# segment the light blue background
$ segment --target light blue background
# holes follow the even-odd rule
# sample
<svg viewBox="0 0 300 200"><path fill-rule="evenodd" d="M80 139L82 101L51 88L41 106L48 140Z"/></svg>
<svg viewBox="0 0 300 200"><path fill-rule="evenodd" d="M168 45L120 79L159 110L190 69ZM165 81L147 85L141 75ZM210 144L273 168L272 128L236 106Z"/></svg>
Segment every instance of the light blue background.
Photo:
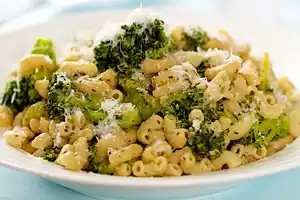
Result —
<svg viewBox="0 0 300 200"><path fill-rule="evenodd" d="M4 167L0 167L0 200L96 200L96 199L84 196L44 179L21 172L15 171ZM254 180L242 185L227 193L220 195L212 195L211 197L194 199L197 200L267 200L299 200L300 180L300 169L295 169L290 171L275 175ZM157 200L164 200L162 199L154 199Z"/></svg>
<svg viewBox="0 0 300 200"><path fill-rule="evenodd" d="M300 1L292 0L253 0L249 1L231 0L119 0L119 3L109 4L105 1L106 3L94 5L95 1L89 3L73 5L73 6L60 7L56 5L45 6L19 17L17 17L8 22L2 24L0 28L0 32L11 30L15 27L19 27L44 21L62 14L69 13L87 12L106 9L127 8L133 8L139 6L140 1L146 6L152 5L156 6L165 5L177 6L182 9L195 9L200 12L224 12L224 14L231 14L233 9L235 14L249 14L280 21L283 23L295 26L300 26L300 15L297 10L300 6ZM55 184L47 180L0 166L0 200L92 200L96 199L87 197ZM215 195L205 198L205 200L299 200L300 196L298 192L300 189L300 169L295 169L287 172L254 180L242 185L227 193L220 195ZM268 6L263 9L262 4ZM255 10L256 14L253 13Z"/></svg>

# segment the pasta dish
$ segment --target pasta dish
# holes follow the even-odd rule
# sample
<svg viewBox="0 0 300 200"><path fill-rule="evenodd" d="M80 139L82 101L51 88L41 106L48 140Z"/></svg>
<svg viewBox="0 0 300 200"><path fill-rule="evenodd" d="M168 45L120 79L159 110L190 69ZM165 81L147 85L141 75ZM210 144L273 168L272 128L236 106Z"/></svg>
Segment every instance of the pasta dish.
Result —
<svg viewBox="0 0 300 200"><path fill-rule="evenodd" d="M122 23L106 23L98 33L91 37L78 37L67 47L67 51L62 55L58 55L52 41L42 37L37 38L30 52L21 59L18 69L11 73L11 78L7 83L0 100L0 125L5 131L4 136L8 145L70 170L121 176L152 177L189 175L234 168L262 159L281 150L300 135L300 127L299 92L287 77L277 78L273 72L268 52L260 58L252 56L249 44L239 44L224 30L220 30L217 36L210 35L200 27L178 26L168 29L164 21L142 8L134 10Z"/></svg>

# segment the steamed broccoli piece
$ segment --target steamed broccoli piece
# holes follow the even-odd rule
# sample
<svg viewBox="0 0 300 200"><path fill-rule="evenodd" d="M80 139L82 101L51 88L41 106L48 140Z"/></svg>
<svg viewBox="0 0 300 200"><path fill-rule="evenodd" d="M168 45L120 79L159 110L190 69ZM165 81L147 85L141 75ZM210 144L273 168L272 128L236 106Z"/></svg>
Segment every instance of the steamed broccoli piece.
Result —
<svg viewBox="0 0 300 200"><path fill-rule="evenodd" d="M107 113L101 108L101 103L102 99L97 96L89 95L78 91L73 81L64 73L55 73L52 80L47 96L46 104L47 110L51 119L63 120L75 109L80 109L83 113L88 122L97 123L103 120L107 117ZM116 120L118 125L122 128L127 128L134 125L138 125L141 121L138 110L134 108L134 109L127 111L128 112L119 113Z"/></svg>
<svg viewBox="0 0 300 200"><path fill-rule="evenodd" d="M117 124L118 124L120 128L130 128L132 126L138 125L142 122L139 112L139 110L135 108L131 110L126 112L122 113L122 115L117 118Z"/></svg>
<svg viewBox="0 0 300 200"><path fill-rule="evenodd" d="M191 148L195 154L201 157L206 157L213 158L217 157L226 149L225 138L224 133L215 134L212 130L208 130L205 126L202 126L200 130L194 131L192 135L189 137L187 145L191 147Z"/></svg>
<svg viewBox="0 0 300 200"><path fill-rule="evenodd" d="M100 121L105 119L106 118L106 114L102 111L98 110L87 109L83 112L85 116L85 117L87 120L88 121L95 123L99 122Z"/></svg>
<svg viewBox="0 0 300 200"><path fill-rule="evenodd" d="M104 71L110 68L121 74L130 74L132 71L132 69L138 69L142 61L146 58L152 58L157 59L163 56L167 50L168 40L164 28L164 21L157 19L152 20L145 23L134 23L130 25L122 25L121 30L114 40L107 40L101 41L99 45L94 48L95 61L99 70L100 71Z"/></svg>
<svg viewBox="0 0 300 200"><path fill-rule="evenodd" d="M42 158L45 160L49 161L50 162L54 162L57 158L61 150L61 149L56 147L54 148L53 148L45 150L45 152Z"/></svg>
<svg viewBox="0 0 300 200"><path fill-rule="evenodd" d="M191 88L184 92L171 94L167 100L163 103L162 107L162 111L161 115L167 115L167 114L175 116L177 119L179 127L188 128L192 134L191 135L188 140L188 145L192 148L196 155L203 157L208 157L212 158L219 155L225 148L225 139L223 133L217 134L212 131L208 129L203 125L200 130L196 130L190 125L189 120L188 121L190 112L194 109L199 109L203 112L204 116L205 123L209 123L219 119L220 115L223 110L223 106L221 102L217 102L215 105L209 102L204 98L202 89L195 88Z"/></svg>
<svg viewBox="0 0 300 200"><path fill-rule="evenodd" d="M10 107L14 114L22 111L27 106L35 103L41 100L41 97L35 89L34 85L37 80L40 80L45 78L49 79L51 75L48 71L41 69L28 76L21 77L16 80L9 81L6 85L5 90L0 101L0 104ZM55 54L53 47L53 44L51 40L44 39L42 38L38 38L35 43L33 49L31 53L34 54L41 54L48 55L55 63L56 59Z"/></svg>
<svg viewBox="0 0 300 200"><path fill-rule="evenodd" d="M256 147L260 147L269 145L270 142L276 139L287 136L288 134L289 121L287 116L282 116L277 119L264 119L260 121L255 122L247 135L239 140L233 141L234 144L240 143L244 145L252 145Z"/></svg>
<svg viewBox="0 0 300 200"><path fill-rule="evenodd" d="M56 54L55 54L53 42L50 40L42 38L37 38L31 53L34 54L43 54L49 56L49 58L51 58L55 65L56 61Z"/></svg>
<svg viewBox="0 0 300 200"><path fill-rule="evenodd" d="M88 159L89 163L87 170L87 171L91 171L95 173L108 174L113 174L114 170L114 168L110 166L108 160L98 158L97 155L97 151L96 147L97 141L97 137L95 136L91 141L91 142L89 145L89 155Z"/></svg>
<svg viewBox="0 0 300 200"><path fill-rule="evenodd" d="M49 113L50 118L52 119L56 119L63 120L65 116L65 113L68 108L72 108L79 102L75 96L70 94L76 89L75 85L69 77L64 73L57 73L55 74L54 74L50 83L50 87L48 91L46 102L47 109Z"/></svg>
<svg viewBox="0 0 300 200"><path fill-rule="evenodd" d="M217 102L216 104L213 104L205 99L203 95L203 90L196 88L191 88L184 92L171 94L169 98L163 103L162 107L162 115L167 115L167 114L175 116L179 120L180 126L185 128L189 127L189 124L188 117L190 113L193 109L199 109L203 112L205 121L207 122L211 122L218 119L220 114L223 110L223 106L221 102Z"/></svg>
<svg viewBox="0 0 300 200"><path fill-rule="evenodd" d="M40 101L40 102L35 103L29 106L25 113L24 114L22 121L22 125L25 126L29 126L30 119L36 118L34 119L40 119L42 117L47 117L48 115L47 110L46 112L45 106L46 106L44 101Z"/></svg>
<svg viewBox="0 0 300 200"><path fill-rule="evenodd" d="M195 27L193 28L192 28L188 31L183 33L183 34L185 41L185 48L183 49L190 51L197 51L197 48L203 49L204 48L203 46L208 42L209 38L208 34L204 30L199 27Z"/></svg>
<svg viewBox="0 0 300 200"><path fill-rule="evenodd" d="M261 83L258 88L266 92L273 92L273 87L272 89L271 81L275 80L275 76L273 71L272 68L269 57L268 53L265 53L263 58L262 60L262 64L260 74Z"/></svg>
<svg viewBox="0 0 300 200"><path fill-rule="evenodd" d="M145 82L132 79L121 79L120 78L119 83L122 88L122 89L125 94L125 102L130 102L134 105L135 105L138 110L142 120L146 120L147 119L153 114L159 111L160 107L160 104L158 100L154 98L150 93L149 95L149 87Z"/></svg>
<svg viewBox="0 0 300 200"><path fill-rule="evenodd" d="M42 99L41 97L35 89L35 87L34 87L36 79L31 76L27 77L24 77L19 80L13 80L7 83L3 94L0 103L1 105L5 105L9 107L13 112L15 114L22 111L27 106L35 103L41 100Z"/></svg>
<svg viewBox="0 0 300 200"><path fill-rule="evenodd" d="M73 81L64 73L60 72L61 73L55 73L51 81L51 85L48 91L46 103L46 106L49 113L50 118L53 119L64 120L64 119L68 112L72 111L72 109L77 108L81 109L85 115L88 121L97 122L104 119L107 115L100 109L101 103L99 97L89 96L85 94L78 91Z"/></svg>
<svg viewBox="0 0 300 200"><path fill-rule="evenodd" d="M89 122L96 123L105 119L107 115L100 107L96 107L94 102L92 100L91 102L91 97L87 97L85 102L81 102L80 106L79 108L84 111L83 112L86 118Z"/></svg>

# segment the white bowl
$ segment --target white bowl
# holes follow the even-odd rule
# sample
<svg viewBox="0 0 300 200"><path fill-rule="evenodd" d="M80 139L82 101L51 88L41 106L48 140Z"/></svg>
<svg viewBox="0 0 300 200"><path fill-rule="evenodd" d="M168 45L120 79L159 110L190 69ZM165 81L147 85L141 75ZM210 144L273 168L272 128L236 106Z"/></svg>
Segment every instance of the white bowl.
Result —
<svg viewBox="0 0 300 200"><path fill-rule="evenodd" d="M269 175L291 169L300 165L300 141L297 140L282 151L266 159L234 169L202 174L198 176L188 176L172 178L152 178L118 177L89 173L68 171L58 166L43 161L32 156L29 156L5 144L4 138L0 136L0 164L39 176L50 180L69 188L87 195L109 199L152 200L157 198L172 199L179 199L183 198L207 195L228 190L248 180L259 177ZM288 74L298 86L297 80L298 64L290 61L296 61L295 55L299 54L298 44L296 31L288 28L282 29L282 26L274 23L262 24L258 24L257 20L242 18L229 19L224 16L214 15L201 15L195 12L190 12L183 14L175 14L177 10L164 10L163 12L159 11L167 22L181 24L198 24L206 29L215 33L217 29L226 27L240 41L248 41L253 44L253 48L256 53L260 53L268 49L273 60L277 74ZM0 51L1 65L0 84L4 84L11 69L12 64L17 63L24 54L31 48L36 36L42 36L52 38L58 46L60 46L72 40L76 33L85 30L93 32L97 31L105 19L121 19L125 16L127 11L107 12L65 17L56 20L49 23L27 28L0 36L0 41L1 47Z"/></svg>

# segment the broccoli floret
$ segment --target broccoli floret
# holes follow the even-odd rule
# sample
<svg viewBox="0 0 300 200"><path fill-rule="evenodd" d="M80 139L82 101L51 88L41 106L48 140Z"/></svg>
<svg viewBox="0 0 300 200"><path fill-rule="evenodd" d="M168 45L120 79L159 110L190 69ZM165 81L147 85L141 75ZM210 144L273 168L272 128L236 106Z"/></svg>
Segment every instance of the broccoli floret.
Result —
<svg viewBox="0 0 300 200"><path fill-rule="evenodd" d="M56 119L63 120L65 115L66 109L74 107L78 101L75 96L75 94L70 94L73 92L75 93L75 89L76 89L75 85L69 77L64 73L55 73L52 78L48 92L46 102L48 112L51 119Z"/></svg>
<svg viewBox="0 0 300 200"><path fill-rule="evenodd" d="M10 107L14 114L20 112L27 106L35 103L41 100L41 97L35 89L35 82L45 78L49 79L52 75L47 70L39 69L29 76L21 77L17 80L13 80L7 83L5 90L0 101L0 104ZM48 55L55 63L56 57L54 50L53 44L51 40L44 39L42 38L38 38L35 43L33 49L31 53L34 54L41 54Z"/></svg>
<svg viewBox="0 0 300 200"><path fill-rule="evenodd" d="M111 166L109 164L108 160L104 159L99 159L97 156L97 152L96 145L98 140L96 135L91 141L89 145L89 155L88 159L89 163L87 170L87 171L91 171L95 173L108 174L113 174L114 170L115 169Z"/></svg>
<svg viewBox="0 0 300 200"><path fill-rule="evenodd" d="M35 89L35 87L34 87L36 79L31 76L27 77L24 77L19 80L13 80L7 83L6 86L5 90L2 96L0 104L3 105L10 107L14 114L15 114L24 110L23 109L27 106L35 103L41 100L42 99L41 97Z"/></svg>
<svg viewBox="0 0 300 200"><path fill-rule="evenodd" d="M154 58L156 59L162 57L165 53L167 49L168 41L164 28L164 22L158 19L154 19L154 20L143 23L134 23L130 25L122 25L121 30L114 40L105 40L100 42L94 49L95 60L99 71L104 71L110 68L121 74L130 74L132 71L132 69L137 69L145 58Z"/></svg>
<svg viewBox="0 0 300 200"><path fill-rule="evenodd" d="M53 119L64 120L66 114L73 110L71 109L77 108L81 109L85 115L88 121L97 122L104 119L107 115L100 109L101 103L99 97L89 96L83 93L78 91L73 81L63 72L59 72L54 74L51 81L50 87L48 91L46 103L47 109L49 113L50 118Z"/></svg>
<svg viewBox="0 0 300 200"><path fill-rule="evenodd" d="M105 119L107 115L100 107L101 107L101 102L99 98L100 97L88 96L85 99L85 101L80 101L80 106L78 106L83 112L87 120L93 123L97 123L100 121ZM97 98L98 98L98 100L97 102L92 99Z"/></svg>
<svg viewBox="0 0 300 200"><path fill-rule="evenodd" d="M101 107L101 103L103 99L97 96L89 95L79 91L76 87L73 81L64 73L60 72L53 75L53 79L51 81L51 85L48 92L47 97L46 104L47 110L51 119L64 120L72 111L76 109L80 109L83 113L88 122L97 123L107 118L107 114ZM128 111L116 114L116 121L118 125L122 128L127 128L134 125L138 125L141 121L138 110L134 108Z"/></svg>
<svg viewBox="0 0 300 200"><path fill-rule="evenodd" d="M160 108L160 104L158 100L154 98L150 93L149 95L149 86L142 81L131 79L121 79L120 78L119 83L122 88L123 92L125 93L125 97L124 101L126 102L130 102L134 105L135 105L138 110L142 120L146 120L147 119L154 113L158 112Z"/></svg>
<svg viewBox="0 0 300 200"><path fill-rule="evenodd" d="M226 149L225 138L224 133L219 133L217 134L213 132L215 131L209 130L204 126L202 126L200 130L195 131L195 130L190 131L194 133L189 137L187 145L190 146L193 151L197 156L202 157L206 157L213 158L217 157Z"/></svg>
<svg viewBox="0 0 300 200"><path fill-rule="evenodd" d="M183 33L185 41L185 50L193 51L197 51L197 48L203 49L204 48L203 46L208 42L209 38L208 34L204 30L199 27L195 27L193 28L192 28L188 31Z"/></svg>
<svg viewBox="0 0 300 200"><path fill-rule="evenodd" d="M221 101L214 104L208 101L204 98L202 89L195 88L191 88L183 92L171 94L169 98L163 103L162 115L166 115L168 114L177 117L181 127L187 128L189 125L188 117L190 113L193 109L199 109L203 112L204 116L204 120L207 122L212 122L218 119L220 114L223 109L223 105Z"/></svg>
<svg viewBox="0 0 300 200"><path fill-rule="evenodd" d="M130 128L132 126L138 125L142 122L139 112L139 110L134 108L133 109L123 113L122 114L121 116L117 116L117 124L118 124L120 128Z"/></svg>
<svg viewBox="0 0 300 200"><path fill-rule="evenodd" d="M252 127L247 135L240 139L235 141L231 141L230 147L231 146L235 144L252 145L259 148L259 147L266 146L272 141L279 138L284 137L288 135L289 120L287 116L282 116L277 119L265 119L259 120L252 125Z"/></svg>
<svg viewBox="0 0 300 200"><path fill-rule="evenodd" d="M37 38L31 53L34 54L43 54L49 56L49 58L51 58L55 65L56 61L56 54L55 54L53 42L50 40L42 38Z"/></svg>
<svg viewBox="0 0 300 200"><path fill-rule="evenodd" d="M97 110L87 109L83 112L85 116L85 117L87 120L88 121L95 123L96 123L106 118L106 114L101 110Z"/></svg>
<svg viewBox="0 0 300 200"><path fill-rule="evenodd" d="M56 147L54 148L53 148L45 150L45 152L42 158L45 160L49 161L50 162L54 162L57 158L61 150L60 148Z"/></svg>
<svg viewBox="0 0 300 200"><path fill-rule="evenodd" d="M29 126L30 119L34 119L32 118L38 119L42 117L47 117L48 115L48 114L45 108L45 103L44 101L40 101L40 102L35 103L29 106L24 114L22 121L22 125L25 126Z"/></svg>

